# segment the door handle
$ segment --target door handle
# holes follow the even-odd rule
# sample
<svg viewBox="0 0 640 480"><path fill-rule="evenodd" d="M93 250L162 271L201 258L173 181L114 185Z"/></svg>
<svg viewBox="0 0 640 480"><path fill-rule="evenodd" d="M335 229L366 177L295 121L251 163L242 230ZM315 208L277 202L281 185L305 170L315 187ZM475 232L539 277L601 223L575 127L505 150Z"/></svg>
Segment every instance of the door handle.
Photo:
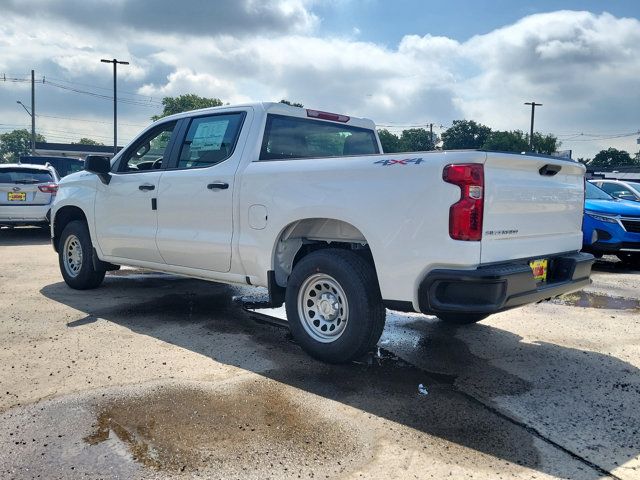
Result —
<svg viewBox="0 0 640 480"><path fill-rule="evenodd" d="M228 189L229 185L228 183L224 182L214 182L207 185L207 188L211 190L215 189L219 189L223 190Z"/></svg>
<svg viewBox="0 0 640 480"><path fill-rule="evenodd" d="M138 186L139 190L144 191L150 191L155 189L155 185L149 184L143 184Z"/></svg>

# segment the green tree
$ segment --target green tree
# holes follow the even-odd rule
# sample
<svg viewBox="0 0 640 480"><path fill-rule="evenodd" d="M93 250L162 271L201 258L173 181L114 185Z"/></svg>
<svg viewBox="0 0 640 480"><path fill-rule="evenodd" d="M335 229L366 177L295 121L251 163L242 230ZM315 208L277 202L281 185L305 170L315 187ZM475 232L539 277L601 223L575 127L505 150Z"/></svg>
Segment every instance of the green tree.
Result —
<svg viewBox="0 0 640 480"><path fill-rule="evenodd" d="M104 146L104 143L99 142L95 140L86 137L82 137L78 142L70 142L73 144L87 145L100 146Z"/></svg>
<svg viewBox="0 0 640 480"><path fill-rule="evenodd" d="M606 150L600 151L588 164L589 167L595 167L614 168L624 166L636 166L640 165L640 160L632 158L628 152L610 147Z"/></svg>
<svg viewBox="0 0 640 480"><path fill-rule="evenodd" d="M396 153L402 151L401 146L400 138L386 129L379 129L378 133L383 150L386 153Z"/></svg>
<svg viewBox="0 0 640 480"><path fill-rule="evenodd" d="M538 132L534 132L533 139L533 150L537 153L550 155L557 151L562 143L552 134L544 135ZM529 135L525 135L528 142Z"/></svg>
<svg viewBox="0 0 640 480"><path fill-rule="evenodd" d="M437 139L434 134L433 139L430 132L423 128L415 128L413 129L408 129L403 131L400 137L400 144L402 151L410 152L411 151L423 151L434 150Z"/></svg>
<svg viewBox="0 0 640 480"><path fill-rule="evenodd" d="M454 120L452 126L442 133L443 144L442 148L446 150L453 149L477 149L483 146L491 133L491 128L473 121L461 120Z"/></svg>
<svg viewBox="0 0 640 480"><path fill-rule="evenodd" d="M152 120L155 121L163 117L187 111L204 108L222 106L223 104L221 100L217 98L211 98L203 97L193 94L184 94L177 97L164 97L162 103L164 108L162 114L151 116Z"/></svg>
<svg viewBox="0 0 640 480"><path fill-rule="evenodd" d="M509 152L523 152L529 149L527 136L521 130L517 130L513 131L492 131L489 136L482 146L482 149L489 150L493 150Z"/></svg>
<svg viewBox="0 0 640 480"><path fill-rule="evenodd" d="M0 135L0 162L17 162L21 156L30 154L31 150L31 133L25 129L17 129ZM42 142L46 141L44 136L40 134L36 134L36 142Z"/></svg>
<svg viewBox="0 0 640 480"><path fill-rule="evenodd" d="M278 103L281 103L292 106L297 107L303 107L305 106L301 103L296 102L292 102L288 100L284 99L283 99Z"/></svg>
<svg viewBox="0 0 640 480"><path fill-rule="evenodd" d="M525 134L518 129L513 131L492 131L481 149L511 152L526 152L531 151L529 147L529 134ZM553 134L544 135L535 131L533 139L533 152L550 155L556 151L561 144Z"/></svg>

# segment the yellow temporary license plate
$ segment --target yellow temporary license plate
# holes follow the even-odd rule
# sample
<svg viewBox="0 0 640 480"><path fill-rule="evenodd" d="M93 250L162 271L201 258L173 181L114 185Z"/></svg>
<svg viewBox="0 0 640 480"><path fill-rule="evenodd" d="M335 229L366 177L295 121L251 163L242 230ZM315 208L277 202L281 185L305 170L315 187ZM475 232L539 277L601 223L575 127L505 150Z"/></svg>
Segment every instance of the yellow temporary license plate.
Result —
<svg viewBox="0 0 640 480"><path fill-rule="evenodd" d="M538 259L540 260L535 260L528 262L531 268L536 282L545 282L547 278L548 260L546 259Z"/></svg>
<svg viewBox="0 0 640 480"><path fill-rule="evenodd" d="M8 201L26 201L26 192L8 192Z"/></svg>

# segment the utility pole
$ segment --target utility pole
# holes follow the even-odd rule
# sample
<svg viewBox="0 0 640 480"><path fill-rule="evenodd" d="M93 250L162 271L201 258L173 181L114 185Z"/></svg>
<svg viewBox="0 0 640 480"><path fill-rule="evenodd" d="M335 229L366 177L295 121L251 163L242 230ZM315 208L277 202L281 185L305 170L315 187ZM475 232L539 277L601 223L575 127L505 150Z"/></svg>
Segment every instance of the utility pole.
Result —
<svg viewBox="0 0 640 480"><path fill-rule="evenodd" d="M105 59L101 59L101 62L106 63L113 63L113 97L114 105L113 103L114 119L114 155L117 154L117 64L128 65L130 62L123 61L119 61L115 58L111 60Z"/></svg>
<svg viewBox="0 0 640 480"><path fill-rule="evenodd" d="M36 117L35 108L35 76L33 68L31 71L31 154L35 157L35 144L36 140L35 125L35 115Z"/></svg>
<svg viewBox="0 0 640 480"><path fill-rule="evenodd" d="M530 102L526 102L523 104L527 105L531 105L531 121L530 130L529 147L532 152L533 150L533 143L534 123L535 107L538 106L542 106L542 104L541 103L537 103L534 101Z"/></svg>

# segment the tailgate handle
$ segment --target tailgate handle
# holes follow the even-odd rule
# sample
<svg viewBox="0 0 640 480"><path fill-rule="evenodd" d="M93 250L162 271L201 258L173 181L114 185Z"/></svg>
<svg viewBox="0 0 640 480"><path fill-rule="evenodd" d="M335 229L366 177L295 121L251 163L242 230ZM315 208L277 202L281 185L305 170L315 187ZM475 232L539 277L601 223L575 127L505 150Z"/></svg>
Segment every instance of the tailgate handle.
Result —
<svg viewBox="0 0 640 480"><path fill-rule="evenodd" d="M563 167L556 165L551 164L547 164L545 165L539 169L539 174L543 176L553 176L557 174L561 169Z"/></svg>

